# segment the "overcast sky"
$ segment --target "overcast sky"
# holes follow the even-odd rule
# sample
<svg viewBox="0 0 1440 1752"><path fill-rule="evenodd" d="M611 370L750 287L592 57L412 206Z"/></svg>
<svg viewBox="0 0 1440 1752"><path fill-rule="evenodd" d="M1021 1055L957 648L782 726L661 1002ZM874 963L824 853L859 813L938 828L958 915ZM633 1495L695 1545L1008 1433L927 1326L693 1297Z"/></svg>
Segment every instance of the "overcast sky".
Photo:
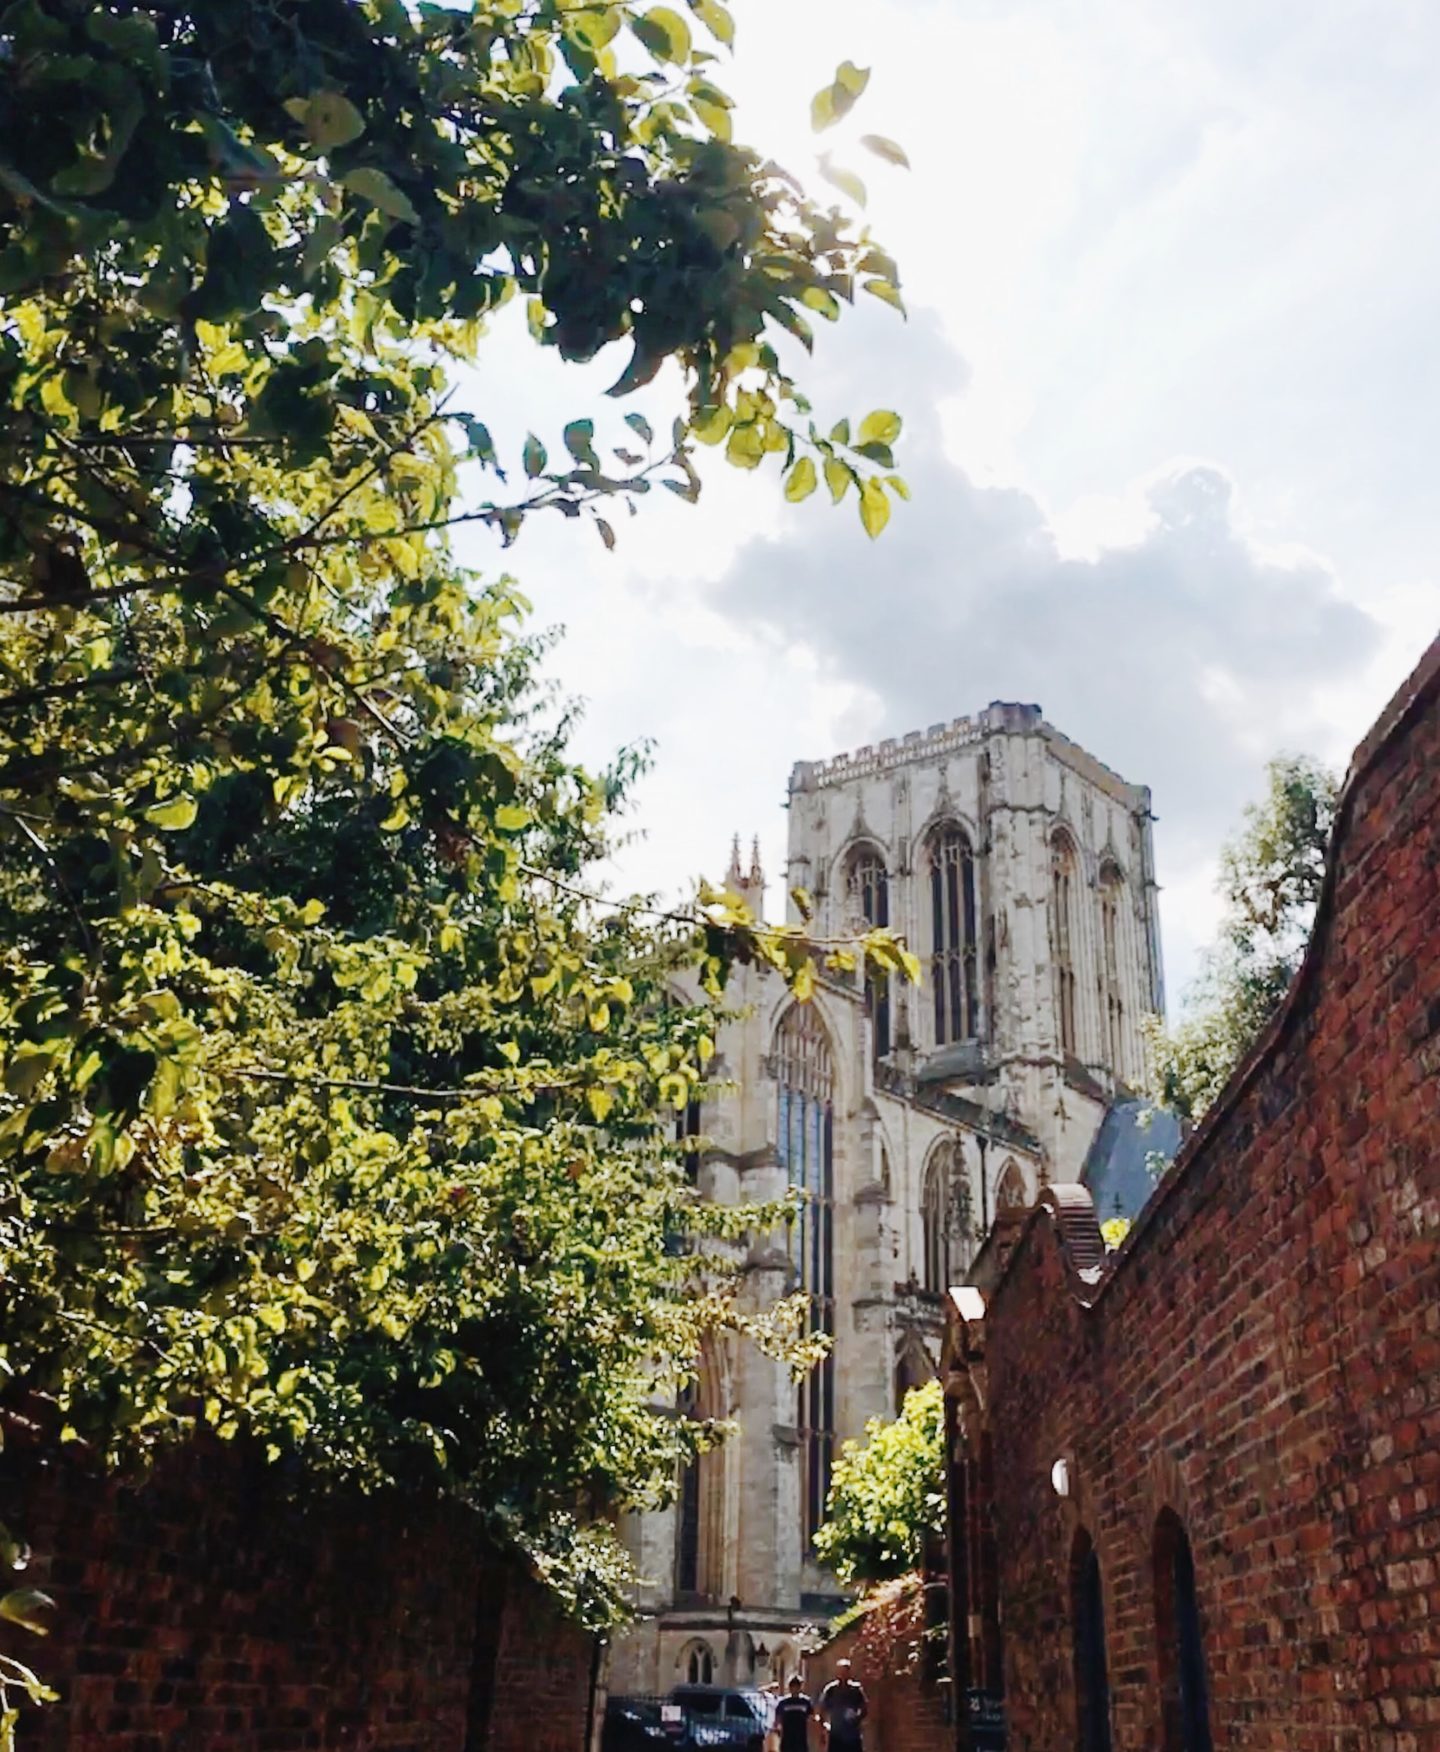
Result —
<svg viewBox="0 0 1440 1752"><path fill-rule="evenodd" d="M896 407L907 420L900 463L915 492L878 544L865 539L852 508L783 507L774 477L714 477L699 507L654 503L611 554L574 523L528 530L507 559L547 623L567 626L551 668L567 691L589 700L580 752L599 764L620 744L653 737L656 767L638 795L620 879L667 892L723 868L731 832L759 833L780 906L789 766L1007 699L1038 701L1054 724L1131 780L1152 786L1171 1008L1213 926L1215 855L1274 751L1306 750L1340 766L1440 624L1440 358L1435 339L1440 237L1440 4L1410 0L737 0L737 58L726 84L742 101L737 135L813 173L807 99L845 57L875 70L855 120L823 143L867 178L873 227L902 263L910 322L877 306L825 335L810 381L821 414ZM501 430L500 408L520 408L551 443L616 372L558 369L511 332L484 366L475 405ZM868 130L899 137L914 163L908 175L868 158L852 137ZM492 570L497 561L477 540L468 555Z"/></svg>

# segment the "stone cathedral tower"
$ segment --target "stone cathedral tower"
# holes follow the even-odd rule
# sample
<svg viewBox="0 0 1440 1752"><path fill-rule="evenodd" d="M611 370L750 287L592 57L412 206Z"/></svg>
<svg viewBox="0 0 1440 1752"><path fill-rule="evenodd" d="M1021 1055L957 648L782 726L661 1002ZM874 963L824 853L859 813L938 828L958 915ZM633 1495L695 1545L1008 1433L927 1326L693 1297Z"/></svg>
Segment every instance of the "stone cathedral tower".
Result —
<svg viewBox="0 0 1440 1752"><path fill-rule="evenodd" d="M627 1530L644 1581L638 1624L614 1650L613 1689L655 1693L689 1680L764 1683L794 1666L799 1629L839 1607L838 1589L810 1555L838 1446L935 1370L944 1288L964 1278L999 1209L1031 1203L1042 1183L1080 1179L1106 1113L1141 1076L1143 1016L1164 1009L1148 789L1128 784L1045 722L1037 706L997 703L978 714L821 762L799 762L790 775L788 885L813 895L817 934L840 939L874 923L898 930L923 961L920 989L867 989L863 981L824 977L812 1003L797 1007L773 973L744 968L736 998L746 1015L723 1032L714 1074L735 1087L702 1113L701 1192L723 1202L771 1199L798 1185L810 1196L789 1236L757 1243L747 1264L754 1295L765 1300L803 1288L815 1323L834 1337L831 1354L798 1389L786 1371L744 1346L706 1356L692 1409L736 1420L738 1434L691 1469L673 1509L636 1517ZM763 911L765 883L756 858L743 870L737 843L727 881Z"/></svg>

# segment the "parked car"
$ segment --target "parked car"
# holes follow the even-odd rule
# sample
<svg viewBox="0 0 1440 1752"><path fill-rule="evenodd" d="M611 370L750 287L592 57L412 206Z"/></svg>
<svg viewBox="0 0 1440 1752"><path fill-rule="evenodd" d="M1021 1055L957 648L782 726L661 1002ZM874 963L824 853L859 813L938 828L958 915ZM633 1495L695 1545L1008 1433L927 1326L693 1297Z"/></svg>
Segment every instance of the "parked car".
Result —
<svg viewBox="0 0 1440 1752"><path fill-rule="evenodd" d="M602 1752L672 1752L675 1743L662 1721L663 1699L656 1697L621 1696L612 1695L607 1700L602 1736Z"/></svg>
<svg viewBox="0 0 1440 1752"><path fill-rule="evenodd" d="M713 1748L733 1748L737 1752L763 1752L765 1737L773 1722L775 1701L771 1695L757 1689L684 1684L671 1690L669 1704L680 1709L680 1732L671 1742L691 1752ZM672 1735L676 1725L674 1715L668 1717Z"/></svg>

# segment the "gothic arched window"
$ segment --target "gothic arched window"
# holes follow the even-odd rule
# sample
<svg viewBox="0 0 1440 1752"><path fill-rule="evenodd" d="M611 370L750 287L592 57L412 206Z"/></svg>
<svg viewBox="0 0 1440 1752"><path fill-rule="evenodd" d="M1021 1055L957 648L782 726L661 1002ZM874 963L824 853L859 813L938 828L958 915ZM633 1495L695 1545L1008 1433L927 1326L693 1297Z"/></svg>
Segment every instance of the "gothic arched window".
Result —
<svg viewBox="0 0 1440 1752"><path fill-rule="evenodd" d="M998 1213L1005 1210L1023 1208L1027 1202L1024 1178L1018 1165L1012 1158L1005 1165L996 1188L995 1206Z"/></svg>
<svg viewBox="0 0 1440 1752"><path fill-rule="evenodd" d="M931 899L931 975L936 1046L976 1037L979 1032L979 1000L976 958L977 945L975 859L969 838L961 828L953 824L940 829L931 840L929 856Z"/></svg>
<svg viewBox="0 0 1440 1752"><path fill-rule="evenodd" d="M803 1472L802 1508L805 1548L824 1520L835 1450L835 1386L833 1338L835 1333L833 1116L834 1078L830 1041L812 1006L795 1004L786 1013L776 1033L776 1078L779 1088L778 1151L791 1185L805 1196L791 1235L791 1257L797 1269L800 1288L808 1299L811 1328L832 1338L831 1349L800 1383L796 1400Z"/></svg>
<svg viewBox="0 0 1440 1752"><path fill-rule="evenodd" d="M903 1412L905 1400L909 1392L923 1386L935 1377L936 1370L917 1335L911 1333L901 1345L897 1355L894 1378L895 1392L895 1411L897 1418Z"/></svg>
<svg viewBox="0 0 1440 1752"><path fill-rule="evenodd" d="M1103 1012L1106 1018L1110 1068L1117 1078L1123 1078L1125 1071L1125 1021L1121 979L1121 910L1124 892L1122 875L1114 864L1107 862L1100 874L1100 907L1101 911Z"/></svg>
<svg viewBox="0 0 1440 1752"><path fill-rule="evenodd" d="M871 845L859 847L850 859L847 884L855 909L869 928L883 928L889 925L888 875L882 855ZM883 976L866 974L866 1003L873 1027L874 1050L877 1057L884 1057L890 1052L890 996L888 983Z"/></svg>
<svg viewBox="0 0 1440 1752"><path fill-rule="evenodd" d="M1077 861L1074 844L1064 830L1055 832L1051 841L1051 931L1059 1044L1064 1053L1075 1055L1078 1051L1077 1010L1077 986L1075 968Z"/></svg>
<svg viewBox="0 0 1440 1752"><path fill-rule="evenodd" d="M1089 1534L1082 1529L1076 1535L1072 1554L1071 1573L1079 1752L1111 1752L1110 1706L1102 1579L1099 1558Z"/></svg>
<svg viewBox="0 0 1440 1752"><path fill-rule="evenodd" d="M1166 1508L1157 1519L1153 1551L1155 1604L1161 1687L1161 1705L1164 1752L1212 1752L1203 1643L1193 1556L1184 1526L1173 1510Z"/></svg>
<svg viewBox="0 0 1440 1752"><path fill-rule="evenodd" d="M972 1239L970 1196L960 1146L954 1141L942 1143L932 1155L926 1171L922 1197L924 1288L941 1295L949 1288L959 1271L969 1266Z"/></svg>
<svg viewBox="0 0 1440 1752"><path fill-rule="evenodd" d="M713 1651L707 1643L698 1641L688 1644L682 1655L681 1662L686 1682L692 1685L710 1685L714 1683L715 1667Z"/></svg>
<svg viewBox="0 0 1440 1752"><path fill-rule="evenodd" d="M678 1503L676 1557L676 1590L679 1595L708 1600L718 1599L722 1592L725 1451L722 1444L695 1456L683 1469ZM682 1417L711 1420L726 1416L714 1355L708 1345L701 1353L696 1381L682 1390L677 1404Z"/></svg>

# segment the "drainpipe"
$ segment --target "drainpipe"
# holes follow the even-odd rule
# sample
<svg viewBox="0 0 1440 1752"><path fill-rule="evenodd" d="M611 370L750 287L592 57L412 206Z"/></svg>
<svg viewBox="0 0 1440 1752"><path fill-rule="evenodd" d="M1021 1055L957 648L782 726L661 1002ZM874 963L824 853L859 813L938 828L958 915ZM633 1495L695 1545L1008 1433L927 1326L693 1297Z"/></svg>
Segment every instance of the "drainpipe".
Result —
<svg viewBox="0 0 1440 1752"><path fill-rule="evenodd" d="M599 1752L601 1721L601 1716L598 1708L601 1674L604 1651L604 1639L597 1633L591 1640L591 1647L585 1735L583 1745L583 1752Z"/></svg>

